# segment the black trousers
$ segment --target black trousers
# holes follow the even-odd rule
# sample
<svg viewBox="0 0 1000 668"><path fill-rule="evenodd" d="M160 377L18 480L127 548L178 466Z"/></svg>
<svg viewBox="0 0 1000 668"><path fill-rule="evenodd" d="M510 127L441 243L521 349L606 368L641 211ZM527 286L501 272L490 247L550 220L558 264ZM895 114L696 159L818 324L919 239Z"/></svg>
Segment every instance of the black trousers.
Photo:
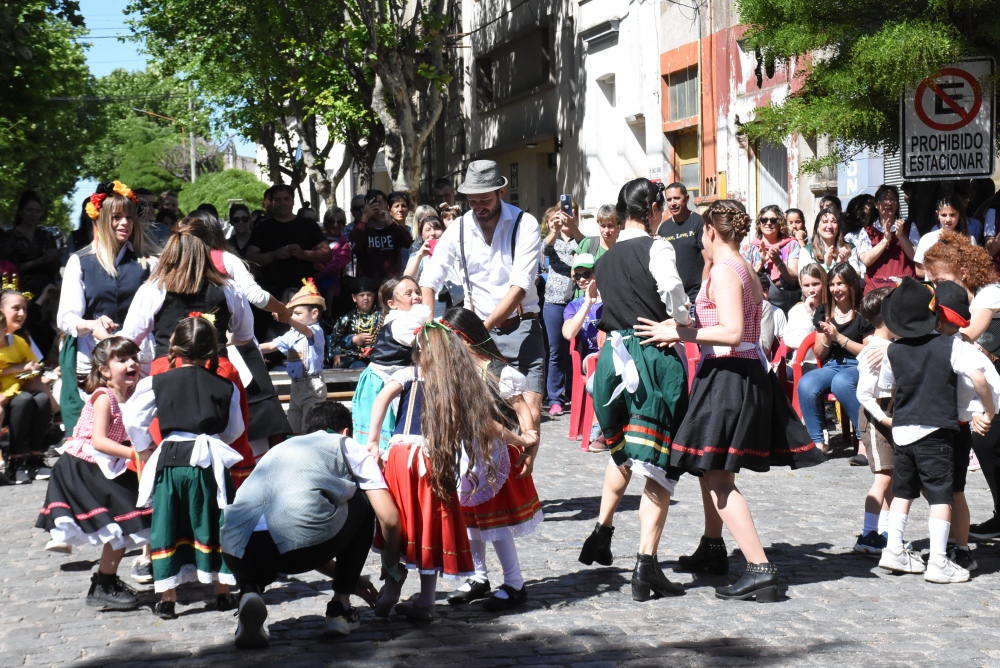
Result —
<svg viewBox="0 0 1000 668"><path fill-rule="evenodd" d="M992 496L994 507L994 514L1000 511L1000 426L992 426L986 435L982 436L972 432L972 447L981 466L981 470L989 487ZM994 363L996 367L1000 372L1000 363Z"/></svg>
<svg viewBox="0 0 1000 668"><path fill-rule="evenodd" d="M51 421L51 405L47 394L43 392L32 392L25 390L10 399L7 408L10 418L10 446L11 454L15 456L25 455L31 452L40 452L45 450L45 440Z"/></svg>
<svg viewBox="0 0 1000 668"><path fill-rule="evenodd" d="M226 564L232 572L241 591L261 591L276 580L279 574L296 574L314 570L336 558L336 569L333 581L333 592L340 594L350 594L354 592L372 544L375 524L375 515L364 491L358 490L348 503L346 522L339 532L332 538L320 544L280 553L269 531L258 531L253 533L245 549L244 556L240 558L224 552L223 557Z"/></svg>

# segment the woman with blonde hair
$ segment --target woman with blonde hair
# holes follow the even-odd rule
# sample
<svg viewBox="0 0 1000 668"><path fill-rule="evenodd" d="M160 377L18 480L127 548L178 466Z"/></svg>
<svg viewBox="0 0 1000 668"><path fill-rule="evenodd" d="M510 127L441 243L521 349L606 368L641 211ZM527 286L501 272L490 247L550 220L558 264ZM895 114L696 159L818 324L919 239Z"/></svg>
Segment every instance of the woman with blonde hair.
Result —
<svg viewBox="0 0 1000 668"><path fill-rule="evenodd" d="M145 239L137 211L138 199L127 185L117 182L100 183L86 205L86 213L93 225L93 241L70 257L65 267L57 315L57 325L66 335L60 351L60 364L63 381L60 396L61 415L67 432L71 434L84 404L79 389L90 370L92 352L98 342L116 333L124 321L136 292L149 276L156 263L154 255L159 249Z"/></svg>

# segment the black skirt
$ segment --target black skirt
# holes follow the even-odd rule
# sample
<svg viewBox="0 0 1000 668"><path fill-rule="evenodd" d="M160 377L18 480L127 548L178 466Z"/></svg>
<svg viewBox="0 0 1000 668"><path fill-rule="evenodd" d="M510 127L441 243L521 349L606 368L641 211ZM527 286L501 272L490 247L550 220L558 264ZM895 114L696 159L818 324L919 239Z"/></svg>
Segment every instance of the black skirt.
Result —
<svg viewBox="0 0 1000 668"><path fill-rule="evenodd" d="M709 470L739 471L744 468L765 473L772 466L806 467L822 463L826 458L815 446L783 391L774 373L765 370L758 360L739 358L713 358L704 361L694 380L687 413L671 446L670 467L698 476Z"/></svg>
<svg viewBox="0 0 1000 668"><path fill-rule="evenodd" d="M116 478L108 480L97 465L69 454L60 457L52 470L44 505L39 514L35 526L53 533L53 537L72 545L111 543L116 549L147 543L152 513L152 508L136 508L138 492L138 477L134 471L127 470Z"/></svg>

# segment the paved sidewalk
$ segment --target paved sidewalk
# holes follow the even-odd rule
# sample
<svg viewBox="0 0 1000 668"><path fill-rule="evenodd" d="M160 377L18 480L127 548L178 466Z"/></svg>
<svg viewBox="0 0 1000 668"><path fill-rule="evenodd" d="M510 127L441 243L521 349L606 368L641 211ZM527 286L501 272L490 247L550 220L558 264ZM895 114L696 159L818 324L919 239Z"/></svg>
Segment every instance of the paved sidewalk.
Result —
<svg viewBox="0 0 1000 668"><path fill-rule="evenodd" d="M843 457L797 473L782 469L739 477L771 559L780 565L788 597L775 604L717 601L712 588L743 572L742 559L734 559L733 575L697 577L670 571L677 557L695 548L701 532L701 505L696 480L687 476L680 481L660 548L669 578L690 585L686 596L635 604L628 585L636 547L639 480L624 501L616 525L614 567L585 567L575 561L582 541L593 527L607 455L580 453L578 444L565 440L566 417L545 423L536 481L547 517L538 532L517 542L530 595L528 605L509 614L493 615L475 605L461 610L447 606L442 594L456 585L444 580L434 623L418 627L396 615L383 622L364 609L361 630L338 640L320 637L330 584L313 574L288 579L266 592L272 647L261 652L238 652L233 648L234 616L205 608L212 598L210 587L181 588L178 620L160 621L148 608L131 612L100 612L83 604L98 550L80 548L68 557L43 551L47 536L32 527L45 490L44 483L1 489L3 542L0 556L0 665L287 666L334 664L356 666L537 666L852 665L997 665L1000 661L997 626L1000 609L1000 558L994 545L975 550L980 569L969 584L931 585L918 576L892 576L879 571L876 560L851 553L871 475L866 468L851 468ZM983 520L990 511L988 491L981 474L971 472L968 492L974 520ZM917 548L926 547L926 504L916 502L907 533ZM405 586L404 598L417 591L417 577Z"/></svg>

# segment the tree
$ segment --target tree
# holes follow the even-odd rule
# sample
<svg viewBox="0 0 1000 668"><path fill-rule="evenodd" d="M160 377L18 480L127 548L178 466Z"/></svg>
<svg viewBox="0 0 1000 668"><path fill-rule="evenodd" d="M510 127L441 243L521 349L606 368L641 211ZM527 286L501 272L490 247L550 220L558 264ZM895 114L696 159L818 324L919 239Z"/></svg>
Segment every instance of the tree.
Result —
<svg viewBox="0 0 1000 668"><path fill-rule="evenodd" d="M375 155L381 143L381 125L370 109L370 92L374 82L357 47L358 32L336 26L331 17L344 16L343 0L249 0L238 4L216 0L134 0L128 10L140 13L138 24L148 49L170 70L186 74L222 111L222 120L243 136L261 145L266 150L268 174L274 183L290 181L294 187L308 177L329 206L335 204L335 188L351 167L351 159L359 160L362 176L370 178ZM337 139L345 142L351 155L330 175L325 165Z"/></svg>
<svg viewBox="0 0 1000 668"><path fill-rule="evenodd" d="M999 0L952 0L948 2L909 2L873 3L866 0L737 0L741 21L749 27L745 43L758 51L758 67L773 68L777 63L796 68L796 82L800 87L785 101L757 110L755 119L743 126L750 139L762 137L779 142L792 133L831 139L831 155L803 164L804 169L817 169L849 159L859 148L892 151L898 148L900 136L899 115L900 96L945 64L971 56L995 54L1000 47L1000 32L995 27L1000 8Z"/></svg>
<svg viewBox="0 0 1000 668"><path fill-rule="evenodd" d="M230 201L240 200L252 210L262 208L264 190L269 187L250 173L236 169L229 169L224 171L208 174L197 179L195 183L186 185L179 193L179 205L182 211L190 211L203 203L211 203L216 207L222 218L227 217Z"/></svg>
<svg viewBox="0 0 1000 668"><path fill-rule="evenodd" d="M81 171L81 156L92 136L93 120L85 107L74 100L91 93L91 82L82 47L78 40L84 33L76 2L69 0L0 0L0 217L10 218L21 189L32 188L48 203L51 222L63 223L66 211L63 200L73 189Z"/></svg>

